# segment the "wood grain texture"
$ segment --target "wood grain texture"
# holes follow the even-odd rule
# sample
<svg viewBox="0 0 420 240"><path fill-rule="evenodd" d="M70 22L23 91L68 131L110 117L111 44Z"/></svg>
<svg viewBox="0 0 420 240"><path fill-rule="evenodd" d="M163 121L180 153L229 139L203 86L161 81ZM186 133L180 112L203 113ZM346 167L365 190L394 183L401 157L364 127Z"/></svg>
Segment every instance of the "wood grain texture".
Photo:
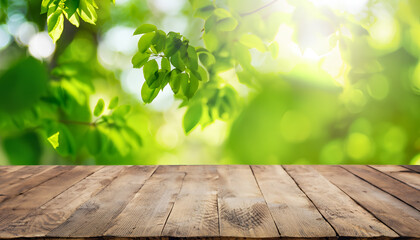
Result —
<svg viewBox="0 0 420 240"><path fill-rule="evenodd" d="M418 190L420 190L420 180L419 173L408 170L408 169L401 166L393 165L369 165L372 167L380 171L385 173L390 176L403 182Z"/></svg>
<svg viewBox="0 0 420 240"><path fill-rule="evenodd" d="M220 231L220 236L227 237L236 236L264 238L272 238L279 237L279 233L266 203L262 195L251 170L249 166L245 165L237 166L217 166L219 176L218 191L218 199Z"/></svg>
<svg viewBox="0 0 420 240"><path fill-rule="evenodd" d="M7 228L0 230L0 238L25 237L42 237L68 219L75 210L82 204L88 200L98 192L111 183L112 180L120 173L123 168L122 166L106 166L79 182L60 194L56 197L28 215L24 217L11 222Z"/></svg>
<svg viewBox="0 0 420 240"><path fill-rule="evenodd" d="M114 236L121 237L125 236L132 237L152 237L161 236L162 231L170 213L176 198L180 191L186 174L177 167L161 166L157 170L130 202L121 214L114 220L110 229L104 233L105 236Z"/></svg>
<svg viewBox="0 0 420 240"><path fill-rule="evenodd" d="M263 195L266 201L280 233L281 237L296 237L300 238L319 237L335 237L336 233L333 229L324 219L313 204L299 188L293 180L285 171L281 166L251 166Z"/></svg>
<svg viewBox="0 0 420 240"><path fill-rule="evenodd" d="M41 206L65 190L94 172L101 167L95 166L70 166L68 171L53 178L22 194L1 203L0 208L1 215L0 216L0 229L7 227L11 221L25 216Z"/></svg>
<svg viewBox="0 0 420 240"><path fill-rule="evenodd" d="M419 239L420 213L418 205L420 191L413 186L420 176L415 170L402 166L379 166L380 170L370 166L242 166L17 166L0 167L0 199L6 199L0 205L0 240L23 239L124 239L242 239L296 239L390 239L394 238Z"/></svg>
<svg viewBox="0 0 420 240"><path fill-rule="evenodd" d="M0 181L3 175L4 176L9 173L16 171L24 167L25 166L6 166L2 165L1 167L0 165Z"/></svg>
<svg viewBox="0 0 420 240"><path fill-rule="evenodd" d="M169 217L164 227L162 234L163 236L178 237L215 237L219 236L219 225L217 207L217 186L218 174L215 166L182 166L179 170L186 173L182 186L182 188L176 199Z"/></svg>
<svg viewBox="0 0 420 240"><path fill-rule="evenodd" d="M402 166L415 172L420 173L420 165L402 165Z"/></svg>
<svg viewBox="0 0 420 240"><path fill-rule="evenodd" d="M101 191L79 207L65 222L47 234L47 236L54 237L78 237L101 236L109 227L113 219L117 217L135 194L143 185L153 172L156 167L152 166L129 166L124 169L110 184Z"/></svg>
<svg viewBox="0 0 420 240"><path fill-rule="evenodd" d="M25 179L12 182L10 182L6 185L2 186L0 189L0 194L4 197L0 202L2 202L8 199L24 193L25 192L49 180L50 179L55 177L69 170L69 166L46 166L46 167L30 176Z"/></svg>
<svg viewBox="0 0 420 240"><path fill-rule="evenodd" d="M321 213L335 229L339 236L346 237L397 237L398 235L357 204L349 197L310 166L286 165L284 168L298 184L300 187L312 201Z"/></svg>
<svg viewBox="0 0 420 240"><path fill-rule="evenodd" d="M26 179L31 176L35 174L49 169L53 167L54 166L20 166L14 171L8 172L4 174L0 175L0 189L2 189L9 185L11 185L19 182Z"/></svg>
<svg viewBox="0 0 420 240"><path fill-rule="evenodd" d="M328 179L361 205L368 210L375 216L395 231L401 236L406 237L420 237L420 212L414 208L406 204L387 193L365 182L338 166L316 166L315 168L320 172ZM415 195L420 198L419 194Z"/></svg>
<svg viewBox="0 0 420 240"><path fill-rule="evenodd" d="M385 174L367 166L357 165L343 165L342 167L346 169L355 175L363 179L373 185L394 196L405 202L420 211L420 191L416 190L413 188Z"/></svg>

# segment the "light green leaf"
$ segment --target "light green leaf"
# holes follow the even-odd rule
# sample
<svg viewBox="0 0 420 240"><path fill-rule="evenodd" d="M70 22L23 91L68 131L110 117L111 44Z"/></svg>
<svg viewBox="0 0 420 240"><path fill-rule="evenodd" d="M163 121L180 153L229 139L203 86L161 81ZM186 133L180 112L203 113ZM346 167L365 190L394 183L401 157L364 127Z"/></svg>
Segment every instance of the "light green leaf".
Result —
<svg viewBox="0 0 420 240"><path fill-rule="evenodd" d="M132 61L132 63L134 68L141 68L148 60L150 56L150 54L146 53L138 52L133 56Z"/></svg>
<svg viewBox="0 0 420 240"><path fill-rule="evenodd" d="M169 60L167 58L163 57L161 60L161 69L163 69L169 71L171 70L171 66Z"/></svg>
<svg viewBox="0 0 420 240"><path fill-rule="evenodd" d="M133 35L135 35L147 33L152 32L157 30L157 27L155 25L149 24L144 24L140 26L135 30L135 31Z"/></svg>
<svg viewBox="0 0 420 240"><path fill-rule="evenodd" d="M58 8L56 11L51 14L48 15L47 22L48 28L48 32L54 43L59 39L63 31L64 23L64 16L61 8Z"/></svg>
<svg viewBox="0 0 420 240"><path fill-rule="evenodd" d="M240 43L249 48L254 48L261 52L265 52L266 51L266 47L262 40L257 36L253 34L243 34L240 38Z"/></svg>
<svg viewBox="0 0 420 240"><path fill-rule="evenodd" d="M155 49L157 53L158 53L164 50L166 43L166 33L161 30L157 30L155 34L153 41L152 39L153 46Z"/></svg>
<svg viewBox="0 0 420 240"><path fill-rule="evenodd" d="M147 84L148 83L144 83L141 90L141 96L143 101L147 104L147 103L151 103L154 99L157 96L160 89L158 88L151 89Z"/></svg>
<svg viewBox="0 0 420 240"><path fill-rule="evenodd" d="M231 13L225 9L221 8L218 8L214 10L215 17L216 16L219 18L217 19L222 19L232 17Z"/></svg>
<svg viewBox="0 0 420 240"><path fill-rule="evenodd" d="M119 101L119 97L117 96L116 96L112 98L109 104L108 109L113 109L117 107Z"/></svg>
<svg viewBox="0 0 420 240"><path fill-rule="evenodd" d="M102 99L103 98L99 99L94 109L94 116L98 117L98 116L102 114L104 110L105 104L104 100Z"/></svg>
<svg viewBox="0 0 420 240"><path fill-rule="evenodd" d="M202 114L202 107L201 103L197 103L188 108L184 116L183 121L183 127L186 134L189 134L199 122L201 118Z"/></svg>
<svg viewBox="0 0 420 240"><path fill-rule="evenodd" d="M80 0L79 7L77 10L77 12L79 15L85 22L95 25L95 24L97 20L97 14L95 9L96 5L93 0Z"/></svg>
<svg viewBox="0 0 420 240"><path fill-rule="evenodd" d="M234 31L238 24L238 22L235 18L231 17L227 18L225 18L218 21L217 24L217 29L220 31Z"/></svg>
<svg viewBox="0 0 420 240"><path fill-rule="evenodd" d="M48 141L53 147L55 150L58 146L59 148L59 136L60 132L56 132L47 139Z"/></svg>
<svg viewBox="0 0 420 240"><path fill-rule="evenodd" d="M155 33L154 32L151 32L144 34L140 39L138 43L138 47L139 51L140 52L144 53L150 46L155 35Z"/></svg>

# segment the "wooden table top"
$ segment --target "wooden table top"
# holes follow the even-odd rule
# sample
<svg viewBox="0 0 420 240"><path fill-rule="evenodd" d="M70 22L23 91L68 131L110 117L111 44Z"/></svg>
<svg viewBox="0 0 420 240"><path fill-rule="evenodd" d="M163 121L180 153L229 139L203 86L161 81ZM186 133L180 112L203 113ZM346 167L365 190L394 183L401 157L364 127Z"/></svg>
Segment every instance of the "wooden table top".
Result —
<svg viewBox="0 0 420 240"><path fill-rule="evenodd" d="M375 165L371 166L350 165L342 166L273 165L261 166L236 165L232 166L0 166L0 239L21 238L65 238L120 237L124 238L143 237L168 238L172 237L211 238L334 238L338 237L375 238L420 237L420 166Z"/></svg>

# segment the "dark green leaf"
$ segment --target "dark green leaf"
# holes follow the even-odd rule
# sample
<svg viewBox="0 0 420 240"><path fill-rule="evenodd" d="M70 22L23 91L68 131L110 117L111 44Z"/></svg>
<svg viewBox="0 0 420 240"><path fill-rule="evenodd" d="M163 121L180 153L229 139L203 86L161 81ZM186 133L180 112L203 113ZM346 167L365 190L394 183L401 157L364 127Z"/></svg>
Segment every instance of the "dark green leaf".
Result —
<svg viewBox="0 0 420 240"><path fill-rule="evenodd" d="M186 66L185 65L184 61L182 60L180 51L178 51L171 57L171 61L172 65L181 71L184 71Z"/></svg>
<svg viewBox="0 0 420 240"><path fill-rule="evenodd" d="M151 87L153 83L157 80L157 74L156 74L158 70L158 65L156 61L157 60L151 60L145 64L143 68L143 72L145 80L149 87Z"/></svg>

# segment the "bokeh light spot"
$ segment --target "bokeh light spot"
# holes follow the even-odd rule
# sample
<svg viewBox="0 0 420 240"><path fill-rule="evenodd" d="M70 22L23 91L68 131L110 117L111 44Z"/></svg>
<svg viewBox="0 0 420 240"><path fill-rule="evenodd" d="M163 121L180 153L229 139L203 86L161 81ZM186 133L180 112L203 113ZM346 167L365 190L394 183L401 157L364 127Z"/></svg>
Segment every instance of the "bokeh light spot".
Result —
<svg viewBox="0 0 420 240"><path fill-rule="evenodd" d="M347 140L346 147L347 154L352 158L356 160L360 160L365 158L369 156L372 150L372 147L370 139L365 135L360 133L353 133L351 134L350 134Z"/></svg>

